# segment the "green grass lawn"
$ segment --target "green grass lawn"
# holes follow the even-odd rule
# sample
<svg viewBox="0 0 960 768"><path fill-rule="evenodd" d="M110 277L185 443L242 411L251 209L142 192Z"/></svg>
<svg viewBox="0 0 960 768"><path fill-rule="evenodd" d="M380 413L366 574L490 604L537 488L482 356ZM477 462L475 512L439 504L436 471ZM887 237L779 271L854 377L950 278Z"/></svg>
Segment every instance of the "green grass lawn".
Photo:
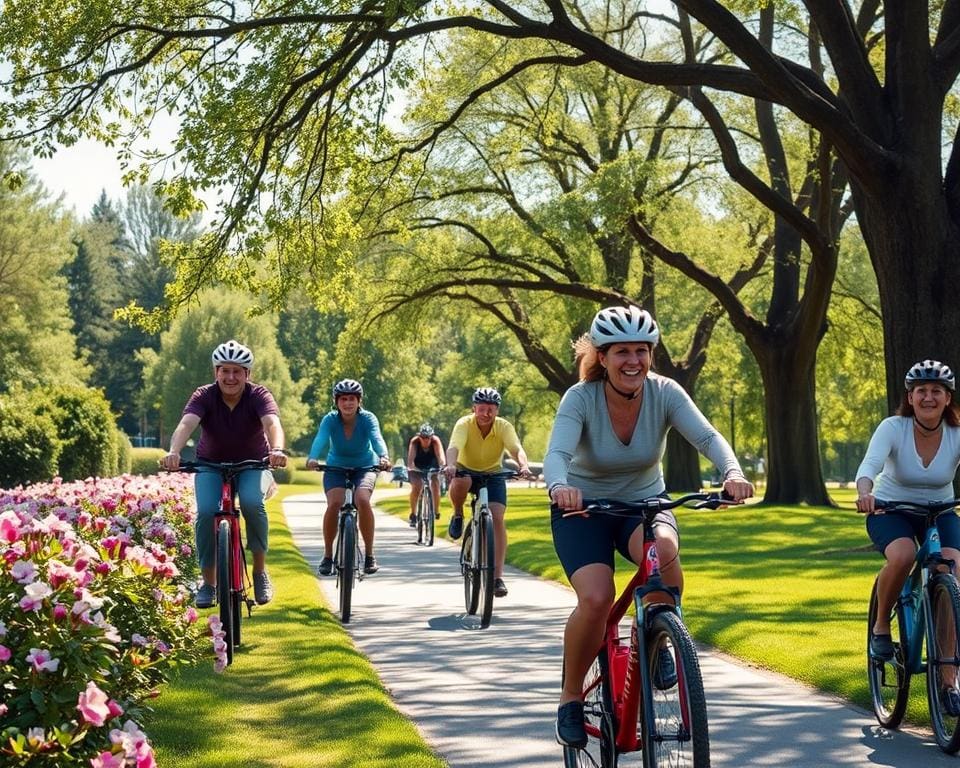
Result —
<svg viewBox="0 0 960 768"><path fill-rule="evenodd" d="M270 605L255 609L253 618L244 622L244 645L236 652L233 665L220 675L213 672L212 644L209 661L185 671L163 690L145 727L157 752L158 764L167 768L219 768L256 767L311 768L336 765L340 768L441 768L446 764L429 750L412 724L397 711L366 658L360 655L323 599L311 567L294 546L279 507L283 496L318 491L319 474L306 481L282 487L281 494L267 504L271 522L269 566L277 597Z"/></svg>
<svg viewBox="0 0 960 768"><path fill-rule="evenodd" d="M872 582L883 560L870 546L862 517L854 511L852 490L834 493L839 508L746 506L715 511L680 510L681 554L685 572L684 619L697 640L764 668L774 670L871 709L865 654L867 608ZM553 548L544 489L509 489L508 527L510 539L508 561L522 570L567 583ZM916 723L927 723L924 680L914 680L907 718ZM388 499L379 506L404 517L408 511L405 499ZM618 561L617 582L621 589L632 574L630 563ZM448 519L450 507L446 498L443 503L444 522Z"/></svg>

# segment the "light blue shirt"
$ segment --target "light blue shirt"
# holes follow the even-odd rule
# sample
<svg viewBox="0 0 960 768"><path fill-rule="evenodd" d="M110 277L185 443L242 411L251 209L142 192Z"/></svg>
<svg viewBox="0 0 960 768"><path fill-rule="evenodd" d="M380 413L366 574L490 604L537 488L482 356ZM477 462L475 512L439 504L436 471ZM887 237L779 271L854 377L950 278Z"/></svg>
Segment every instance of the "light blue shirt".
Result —
<svg viewBox="0 0 960 768"><path fill-rule="evenodd" d="M857 471L856 479L863 477L876 481L873 491L874 497L887 501L937 502L954 498L952 482L960 461L960 428L944 424L941 443L929 466L925 467L916 449L912 417L893 416L885 419L879 424L870 441L866 454Z"/></svg>
<svg viewBox="0 0 960 768"><path fill-rule="evenodd" d="M333 466L348 468L371 466L378 464L379 458L388 456L388 450L381 433L377 417L370 411L359 409L352 434L347 438L339 412L333 411L326 414L321 421L307 458L317 461L326 453L326 463Z"/></svg>

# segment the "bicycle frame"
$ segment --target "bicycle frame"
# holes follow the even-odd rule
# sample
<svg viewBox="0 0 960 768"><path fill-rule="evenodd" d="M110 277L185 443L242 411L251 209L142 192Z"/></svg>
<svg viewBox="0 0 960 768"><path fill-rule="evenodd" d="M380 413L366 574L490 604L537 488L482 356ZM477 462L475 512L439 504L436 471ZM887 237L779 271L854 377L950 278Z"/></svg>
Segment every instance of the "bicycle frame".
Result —
<svg viewBox="0 0 960 768"><path fill-rule="evenodd" d="M241 600L247 604L249 614L252 609L253 602L246 597L246 588L249 584L245 554L243 549L240 525L240 511L236 504L237 492L235 479L237 473L224 473L219 510L214 517L214 533L215 537L222 520L227 520L230 527L231 553L230 574L230 583L231 595L240 594Z"/></svg>

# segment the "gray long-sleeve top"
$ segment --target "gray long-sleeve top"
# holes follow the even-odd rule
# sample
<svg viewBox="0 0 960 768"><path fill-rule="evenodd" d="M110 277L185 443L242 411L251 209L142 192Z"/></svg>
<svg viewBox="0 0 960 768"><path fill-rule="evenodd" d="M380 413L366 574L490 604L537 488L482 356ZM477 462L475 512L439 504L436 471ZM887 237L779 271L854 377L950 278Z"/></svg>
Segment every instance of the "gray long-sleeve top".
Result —
<svg viewBox="0 0 960 768"><path fill-rule="evenodd" d="M701 453L714 462L723 477L743 475L740 465L729 444L702 414L684 390L673 380L650 372L644 384L643 401L633 435L627 444L622 443L613 430L601 381L582 382L570 388L561 400L552 429L544 464L544 475L548 489L562 483L580 488L585 498L607 498L623 500L637 500L657 495L665 490L661 461L665 451L667 430L674 427Z"/></svg>

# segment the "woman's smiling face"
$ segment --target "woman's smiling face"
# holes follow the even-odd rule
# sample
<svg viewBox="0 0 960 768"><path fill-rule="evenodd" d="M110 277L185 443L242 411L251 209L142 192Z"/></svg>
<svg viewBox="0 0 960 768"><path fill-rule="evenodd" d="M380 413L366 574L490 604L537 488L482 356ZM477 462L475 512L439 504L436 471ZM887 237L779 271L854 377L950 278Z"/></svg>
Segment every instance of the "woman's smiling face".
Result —
<svg viewBox="0 0 960 768"><path fill-rule="evenodd" d="M650 369L652 358L650 345L645 342L614 343L599 353L599 358L607 373L608 378L615 388L632 393L641 387L646 376Z"/></svg>

